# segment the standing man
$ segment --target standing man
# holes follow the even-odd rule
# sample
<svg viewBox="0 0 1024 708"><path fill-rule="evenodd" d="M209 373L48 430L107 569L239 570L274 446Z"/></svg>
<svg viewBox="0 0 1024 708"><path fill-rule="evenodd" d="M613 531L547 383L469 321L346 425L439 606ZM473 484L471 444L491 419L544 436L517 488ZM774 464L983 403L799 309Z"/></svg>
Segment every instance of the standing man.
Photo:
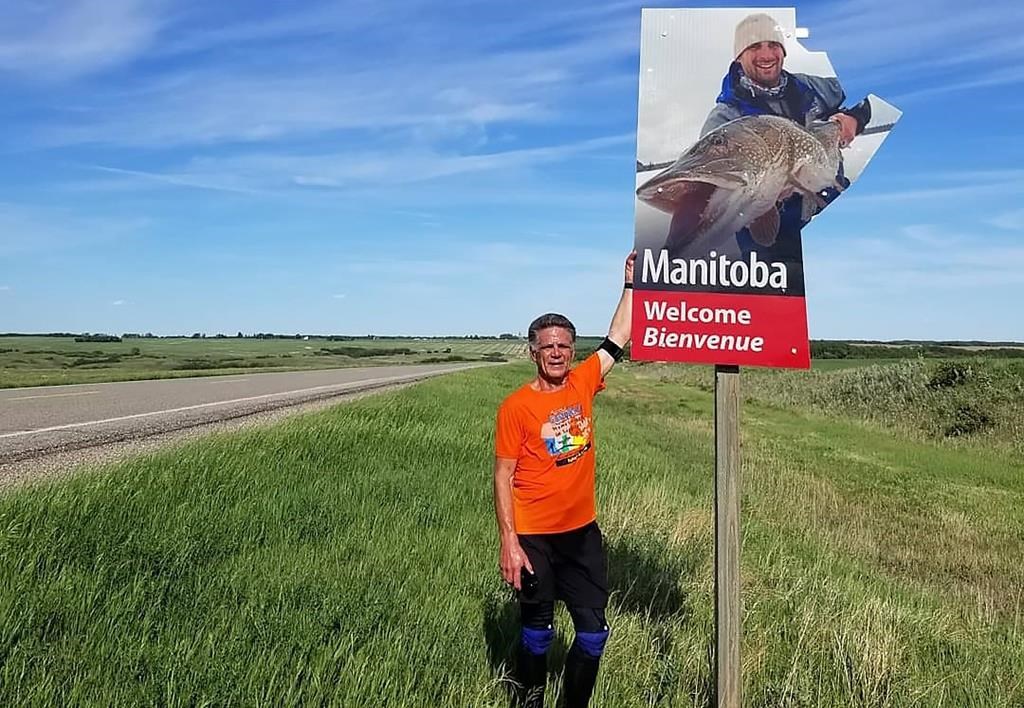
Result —
<svg viewBox="0 0 1024 708"><path fill-rule="evenodd" d="M576 329L565 316L545 314L533 321L528 332L530 356L536 365L537 377L507 396L497 414L494 495L500 542L500 562L503 579L517 590L521 614L521 635L518 651L518 674L524 690L524 706L543 706L547 666L546 655L555 635L553 624L555 600L564 600L574 625L575 637L566 661L563 689L567 707L588 705L609 631L605 616L608 594L606 563L595 507L595 455L592 407L594 397L630 339L635 251L626 258L623 290L606 338L595 352L575 368L570 368L575 354Z"/></svg>

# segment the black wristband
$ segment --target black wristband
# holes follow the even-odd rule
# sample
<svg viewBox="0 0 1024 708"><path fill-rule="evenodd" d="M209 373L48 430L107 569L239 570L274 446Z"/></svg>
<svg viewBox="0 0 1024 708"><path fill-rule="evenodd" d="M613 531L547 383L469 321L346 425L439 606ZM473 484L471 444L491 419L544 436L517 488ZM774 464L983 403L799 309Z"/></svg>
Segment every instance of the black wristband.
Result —
<svg viewBox="0 0 1024 708"><path fill-rule="evenodd" d="M626 289L633 289L633 283L624 283L623 288Z"/></svg>
<svg viewBox="0 0 1024 708"><path fill-rule="evenodd" d="M623 349L607 337L598 345L598 351L603 350L613 357L614 361L620 361L623 355Z"/></svg>

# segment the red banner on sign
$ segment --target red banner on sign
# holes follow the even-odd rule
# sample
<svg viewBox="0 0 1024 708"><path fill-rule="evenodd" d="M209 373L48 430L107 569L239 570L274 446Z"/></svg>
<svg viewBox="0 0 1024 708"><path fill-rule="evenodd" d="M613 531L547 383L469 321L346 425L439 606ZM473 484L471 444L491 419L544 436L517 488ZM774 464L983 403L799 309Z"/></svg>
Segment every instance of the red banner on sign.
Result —
<svg viewBox="0 0 1024 708"><path fill-rule="evenodd" d="M810 353L804 297L692 292L635 290L633 304L633 336L630 356L634 360L683 362L806 369L810 367Z"/></svg>

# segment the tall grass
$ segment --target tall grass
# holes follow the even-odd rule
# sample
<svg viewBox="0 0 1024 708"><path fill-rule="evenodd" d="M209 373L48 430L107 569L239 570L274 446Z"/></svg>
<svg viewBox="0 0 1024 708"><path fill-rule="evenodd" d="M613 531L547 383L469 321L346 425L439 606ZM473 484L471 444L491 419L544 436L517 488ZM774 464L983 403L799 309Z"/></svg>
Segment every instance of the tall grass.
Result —
<svg viewBox="0 0 1024 708"><path fill-rule="evenodd" d="M804 372L749 368L743 370L743 391L747 399L769 405L815 411L835 416L860 420L921 439L942 440L948 445L1002 447L1024 458L1024 360L975 357L952 360L912 359L838 369L829 366ZM695 386L710 392L713 385L713 376L709 367L646 365L644 375Z"/></svg>
<svg viewBox="0 0 1024 708"><path fill-rule="evenodd" d="M0 703L6 705L205 705L508 706L510 651L516 639L515 608L498 575L490 486L493 413L502 396L530 375L525 364L454 375L262 429L218 437L74 478L6 494L0 502ZM1019 706L1024 700L1022 465L1003 450L952 448L754 399L744 404L743 649L746 706ZM708 706L712 691L711 394L634 367L616 371L598 403L599 511L610 561L612 635L597 687L595 706ZM552 701L572 628L561 609L553 654Z"/></svg>

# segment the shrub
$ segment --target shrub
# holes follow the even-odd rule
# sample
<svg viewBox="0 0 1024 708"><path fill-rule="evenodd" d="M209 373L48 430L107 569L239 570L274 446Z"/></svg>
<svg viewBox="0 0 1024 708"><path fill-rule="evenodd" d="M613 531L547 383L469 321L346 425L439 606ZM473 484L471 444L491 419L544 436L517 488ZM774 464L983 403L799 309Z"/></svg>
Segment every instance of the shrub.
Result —
<svg viewBox="0 0 1024 708"><path fill-rule="evenodd" d="M67 364L68 367L79 367L99 364L116 363L121 361L121 354L110 354L112 355L86 357L75 359Z"/></svg>
<svg viewBox="0 0 1024 708"><path fill-rule="evenodd" d="M933 373L930 379L926 385L930 389L934 390L962 385L968 381L973 373L972 368L969 364L958 362L947 361L940 363Z"/></svg>
<svg viewBox="0 0 1024 708"><path fill-rule="evenodd" d="M101 334L89 334L85 335L74 337L74 342L121 342L122 340L120 336Z"/></svg>
<svg viewBox="0 0 1024 708"><path fill-rule="evenodd" d="M979 407L971 404L959 404L953 414L953 422L945 429L945 437L956 437L970 435L984 431L993 425L992 418L983 410Z"/></svg>
<svg viewBox="0 0 1024 708"><path fill-rule="evenodd" d="M406 348L380 348L358 347L342 346L340 347L322 347L318 353L322 355L337 354L355 358L382 356L407 355L416 353L412 349Z"/></svg>

